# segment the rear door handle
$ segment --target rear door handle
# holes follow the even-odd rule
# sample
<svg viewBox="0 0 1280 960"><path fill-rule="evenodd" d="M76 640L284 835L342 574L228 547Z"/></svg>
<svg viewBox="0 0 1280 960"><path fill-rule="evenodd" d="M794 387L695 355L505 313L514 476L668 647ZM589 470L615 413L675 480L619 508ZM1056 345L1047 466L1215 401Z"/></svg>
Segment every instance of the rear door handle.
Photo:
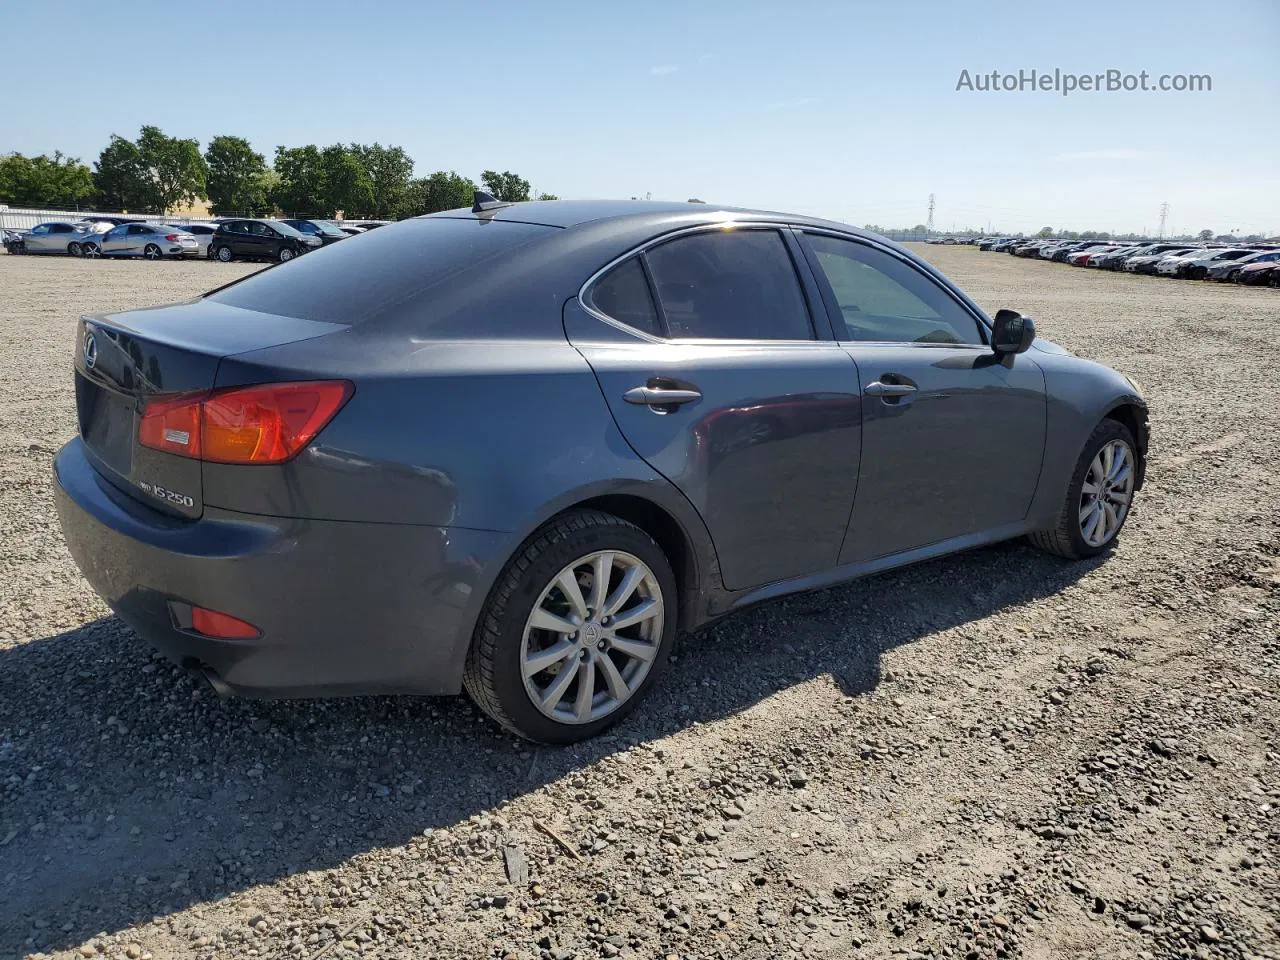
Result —
<svg viewBox="0 0 1280 960"><path fill-rule="evenodd" d="M623 398L626 402L639 405L660 406L675 406L701 399L702 395L698 390L658 387L643 385L631 388L624 393Z"/></svg>
<svg viewBox="0 0 1280 960"><path fill-rule="evenodd" d="M885 383L878 380L866 385L865 392L868 396L885 397L901 397L913 394L918 390L915 385L903 383Z"/></svg>

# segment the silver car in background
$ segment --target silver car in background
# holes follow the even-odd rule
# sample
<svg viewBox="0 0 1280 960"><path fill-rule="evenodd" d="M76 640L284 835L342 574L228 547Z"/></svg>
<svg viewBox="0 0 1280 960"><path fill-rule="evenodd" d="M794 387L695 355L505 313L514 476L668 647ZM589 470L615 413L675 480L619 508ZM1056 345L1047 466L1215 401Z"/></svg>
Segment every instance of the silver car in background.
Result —
<svg viewBox="0 0 1280 960"><path fill-rule="evenodd" d="M86 242L82 246L83 255L90 258L103 257L141 257L151 260L159 260L168 257L200 257L199 244L193 235L171 225L151 223L128 223L116 226L101 235L97 243Z"/></svg>
<svg viewBox="0 0 1280 960"><path fill-rule="evenodd" d="M174 228L191 234L197 241L200 256L211 257L211 244L217 229L217 224L175 224Z"/></svg>
<svg viewBox="0 0 1280 960"><path fill-rule="evenodd" d="M88 234L80 228L87 225L65 222L47 222L39 224L27 231L21 232L20 236L23 252L34 254L63 254L78 255L83 238Z"/></svg>

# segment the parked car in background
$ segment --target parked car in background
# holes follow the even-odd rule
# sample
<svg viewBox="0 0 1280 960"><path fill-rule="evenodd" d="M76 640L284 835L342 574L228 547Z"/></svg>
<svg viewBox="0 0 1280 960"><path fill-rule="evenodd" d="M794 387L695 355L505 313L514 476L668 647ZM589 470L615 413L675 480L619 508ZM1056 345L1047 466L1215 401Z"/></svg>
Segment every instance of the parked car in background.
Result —
<svg viewBox="0 0 1280 960"><path fill-rule="evenodd" d="M214 258L222 262L229 262L236 259L251 259L287 262L302 254L320 247L323 243L318 237L306 235L282 221L263 219L231 219L219 223L212 242Z"/></svg>
<svg viewBox="0 0 1280 960"><path fill-rule="evenodd" d="M323 246L348 238L348 234L331 221L315 219L307 219L285 218L280 221L306 235L318 238Z"/></svg>
<svg viewBox="0 0 1280 960"><path fill-rule="evenodd" d="M114 226L126 223L141 222L146 222L144 217L121 216L115 215L102 215L92 214L81 219L81 222L90 223L106 223Z"/></svg>
<svg viewBox="0 0 1280 960"><path fill-rule="evenodd" d="M102 235L97 243L84 243L83 255L87 257L137 257L153 260L169 258L197 257L201 255L199 245L194 236L172 225L134 222L115 226Z"/></svg>
<svg viewBox="0 0 1280 960"><path fill-rule="evenodd" d="M175 224L176 229L184 231L192 235L196 240L200 250L200 255L206 257L212 257L212 241L217 229L217 223Z"/></svg>
<svg viewBox="0 0 1280 960"><path fill-rule="evenodd" d="M89 234L78 224L58 221L41 223L30 229L19 233L20 252L31 254L61 254L78 255L80 248L80 241Z"/></svg>
<svg viewBox="0 0 1280 960"><path fill-rule="evenodd" d="M1265 261L1248 264L1242 267L1236 279L1238 283L1249 285L1264 285L1276 279L1276 271L1280 269L1280 261Z"/></svg>
<svg viewBox="0 0 1280 960"><path fill-rule="evenodd" d="M337 224L338 228L350 236L359 235L368 231L366 229L356 226L345 224Z"/></svg>
<svg viewBox="0 0 1280 960"><path fill-rule="evenodd" d="M1094 246L1068 254L1066 261L1070 265L1083 267L1088 266L1092 258L1099 255L1121 249L1119 245L1109 244Z"/></svg>
<svg viewBox="0 0 1280 960"><path fill-rule="evenodd" d="M1256 251L1245 257L1211 265L1208 270L1207 279L1218 281L1232 282L1236 281L1241 270L1246 266L1259 263L1268 263L1280 261L1280 250Z"/></svg>
<svg viewBox="0 0 1280 960"><path fill-rule="evenodd" d="M371 221L369 222L359 222L353 225L366 230L370 230L387 225L386 222Z"/></svg>
<svg viewBox="0 0 1280 960"><path fill-rule="evenodd" d="M55 502L67 546L92 587L139 634L223 692L272 696L381 693L456 694L463 690L501 726L538 742L567 743L595 735L628 714L665 670L677 635L754 603L1025 534L1042 550L1073 559L1102 556L1117 542L1146 473L1149 416L1139 388L1120 373L1036 339L1032 319L1007 309L990 318L952 282L907 249L838 222L688 203L539 202L504 205L480 194L475 208L411 219L177 305L84 316L74 338L78 432L53 460Z"/></svg>
<svg viewBox="0 0 1280 960"><path fill-rule="evenodd" d="M1092 259L1090 265L1101 269L1122 270L1125 262L1132 257L1154 254L1164 254L1168 252L1185 248L1185 244L1145 244L1140 243L1130 246L1119 247L1107 253L1099 255Z"/></svg>
<svg viewBox="0 0 1280 960"><path fill-rule="evenodd" d="M1133 273L1150 274L1155 272L1157 263L1168 257L1194 253L1205 248L1194 246L1187 246L1169 251L1165 251L1128 258L1124 263L1124 271Z"/></svg>
<svg viewBox="0 0 1280 960"><path fill-rule="evenodd" d="M1173 264L1163 261L1157 264L1157 272L1164 275L1170 275L1184 279L1201 280L1207 278L1208 270L1212 265L1236 261L1255 252L1248 248L1218 248L1205 250L1198 254L1177 258Z"/></svg>

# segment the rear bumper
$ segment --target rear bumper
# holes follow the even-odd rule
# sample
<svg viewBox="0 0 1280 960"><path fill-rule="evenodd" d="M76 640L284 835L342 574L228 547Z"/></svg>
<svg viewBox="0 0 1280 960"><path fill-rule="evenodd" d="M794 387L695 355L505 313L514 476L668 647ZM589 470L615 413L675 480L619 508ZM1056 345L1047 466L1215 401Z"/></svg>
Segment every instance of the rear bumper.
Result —
<svg viewBox="0 0 1280 960"><path fill-rule="evenodd" d="M60 451L54 462L56 505L68 549L91 586L128 625L179 665L212 674L226 692L257 696L321 696L384 693L451 694L460 691L463 662L476 617L500 562L506 536L493 532L409 525L306 520L239 514L207 507L198 522L164 515L120 492L92 468L78 437ZM251 641L213 640L180 627L183 609L193 604L230 614L257 626L262 636Z"/></svg>

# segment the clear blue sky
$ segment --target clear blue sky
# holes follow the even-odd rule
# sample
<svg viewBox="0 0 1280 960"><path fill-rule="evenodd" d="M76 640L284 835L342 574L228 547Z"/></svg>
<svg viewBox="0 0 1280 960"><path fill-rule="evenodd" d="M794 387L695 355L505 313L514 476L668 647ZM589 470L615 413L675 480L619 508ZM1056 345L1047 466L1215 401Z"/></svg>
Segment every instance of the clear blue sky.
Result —
<svg viewBox="0 0 1280 960"><path fill-rule="evenodd" d="M1280 233L1280 3L1275 0L1028 2L771 3L730 0L459 3L270 0L147 4L3 3L0 7L5 82L0 87L0 151L64 152L92 162L112 132L133 137L144 122L202 142L221 133L243 135L270 158L275 146L356 141L400 144L414 157L419 175L444 167L476 178L484 168L514 169L541 190L569 197L644 196L761 206L893 226L924 222L929 193L937 195L937 227L1156 229L1162 200L1170 204L1169 229ZM960 72L1032 70L1212 75L1211 93L956 92ZM140 62L112 50L145 52Z"/></svg>

